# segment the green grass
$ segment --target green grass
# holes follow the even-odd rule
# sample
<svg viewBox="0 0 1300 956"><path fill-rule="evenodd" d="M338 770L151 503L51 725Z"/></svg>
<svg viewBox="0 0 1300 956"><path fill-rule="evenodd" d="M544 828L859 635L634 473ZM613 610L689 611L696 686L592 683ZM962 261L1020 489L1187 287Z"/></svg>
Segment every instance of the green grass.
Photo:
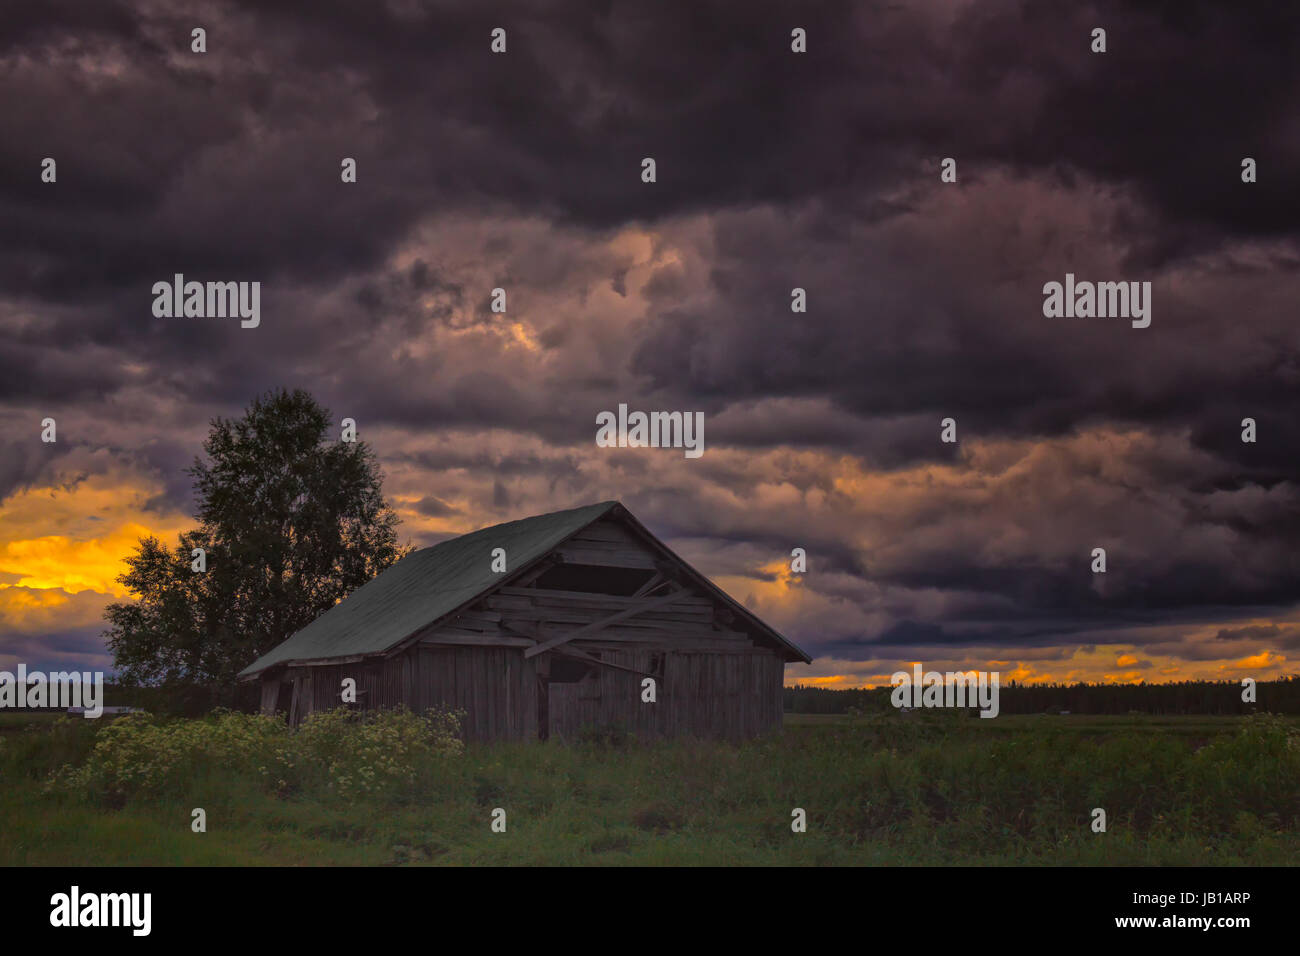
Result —
<svg viewBox="0 0 1300 956"><path fill-rule="evenodd" d="M923 714L904 718L894 714L867 718L788 716L784 734L740 745L690 741L618 746L541 744L471 745L462 756L438 758L421 769L418 787L384 800L349 802L318 786L280 793L255 775L205 768L162 796L133 796L112 808L94 794L43 794L41 781L60 763L85 761L96 727L6 729L0 749L0 815L7 838L0 842L0 865L95 864L209 865L420 864L467 865L900 865L913 864L1284 865L1300 858L1300 738L1295 720L1219 717L1008 716L990 720ZM208 833L191 833L190 810L199 805L207 811ZM1108 833L1092 833L1090 812L1099 805L1108 811ZM808 832L791 832L791 809L807 810ZM507 833L490 832L495 807L507 812Z"/></svg>

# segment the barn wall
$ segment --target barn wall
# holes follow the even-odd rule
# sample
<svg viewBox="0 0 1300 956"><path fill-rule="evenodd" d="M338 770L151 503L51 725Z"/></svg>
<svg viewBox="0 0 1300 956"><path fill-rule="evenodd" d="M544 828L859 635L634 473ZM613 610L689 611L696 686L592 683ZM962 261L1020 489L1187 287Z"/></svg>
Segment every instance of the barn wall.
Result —
<svg viewBox="0 0 1300 956"><path fill-rule="evenodd" d="M658 658L663 674L656 703L641 703L641 675L599 666L578 682L547 684L548 736L571 741L587 731L617 729L644 738L690 736L739 740L781 728L783 661L766 648L725 653L604 647L597 651L606 662L652 671ZM462 727L466 740L532 740L538 737L538 678L534 659L525 659L519 648L416 646L381 663L329 665L291 669L294 691L289 721L296 725L314 711L339 707L342 679L356 678L360 701L365 708L405 706L418 712L431 708L463 710ZM279 681L263 683L263 706L273 707Z"/></svg>
<svg viewBox="0 0 1300 956"><path fill-rule="evenodd" d="M463 710L462 726L466 740L536 739L537 735L537 688L535 663L523 657L522 651L516 648L441 646L414 647L404 655L417 662L413 694L418 710L433 707L445 710Z"/></svg>
<svg viewBox="0 0 1300 956"><path fill-rule="evenodd" d="M474 647L431 647L418 645L380 662L291 668L294 684L294 700L289 717L296 726L312 712L340 707L342 681L349 676L357 681L358 703L365 709L405 706L418 713L431 708L466 711L461 725L467 740L514 739L535 739L537 735L537 690L534 661L524 659L521 651L514 648ZM263 705L269 695L264 684Z"/></svg>
<svg viewBox="0 0 1300 956"><path fill-rule="evenodd" d="M649 671L656 655L663 658L663 676L656 704L641 702L641 675L600 667L578 683L550 683L549 688L549 735L561 739L573 739L588 730L618 728L644 738L688 736L740 740L780 728L782 721L781 689L784 665L775 653L763 649L728 653L660 652L649 650L602 650L602 660Z"/></svg>

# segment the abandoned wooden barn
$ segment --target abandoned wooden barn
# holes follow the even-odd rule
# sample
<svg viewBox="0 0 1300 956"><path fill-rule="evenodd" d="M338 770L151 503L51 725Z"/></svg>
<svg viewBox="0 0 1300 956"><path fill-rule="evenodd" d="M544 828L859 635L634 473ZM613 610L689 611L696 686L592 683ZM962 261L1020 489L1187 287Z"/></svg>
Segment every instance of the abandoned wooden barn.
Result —
<svg viewBox="0 0 1300 956"><path fill-rule="evenodd" d="M418 712L431 707L464 710L463 730L467 739L571 738L588 729L621 729L643 737L688 735L740 739L781 727L783 665L811 658L674 554L615 500L505 523L460 536L408 555L243 670L241 680L261 680L263 713L283 712L295 726L313 711L341 706L343 679L354 678L358 708L405 706ZM654 678L655 702L643 702L643 679ZM495 549L503 551L506 571L493 570Z"/></svg>

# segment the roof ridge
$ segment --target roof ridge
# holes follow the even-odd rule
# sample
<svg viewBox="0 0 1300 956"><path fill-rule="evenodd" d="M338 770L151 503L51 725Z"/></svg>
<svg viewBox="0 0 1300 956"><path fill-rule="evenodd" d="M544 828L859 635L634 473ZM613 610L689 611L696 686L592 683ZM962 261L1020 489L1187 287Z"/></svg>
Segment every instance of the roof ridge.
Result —
<svg viewBox="0 0 1300 956"><path fill-rule="evenodd" d="M603 506L602 512L622 503L616 499L607 499L602 501L541 514L512 519L481 527L455 535L421 549L417 549L416 553L428 551L449 543L474 535L504 528L511 525L516 525L540 520L589 509L594 509Z"/></svg>

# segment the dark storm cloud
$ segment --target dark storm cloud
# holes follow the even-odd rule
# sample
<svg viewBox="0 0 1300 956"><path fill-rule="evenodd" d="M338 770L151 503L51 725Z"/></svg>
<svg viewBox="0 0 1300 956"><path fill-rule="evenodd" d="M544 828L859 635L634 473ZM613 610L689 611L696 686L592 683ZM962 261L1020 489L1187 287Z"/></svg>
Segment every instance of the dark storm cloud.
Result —
<svg viewBox="0 0 1300 956"><path fill-rule="evenodd" d="M731 206L832 196L874 201L920 173L918 161L953 152L965 159L1043 169L1078 168L1105 181L1134 185L1177 226L1148 241L1162 249L1189 241L1188 222L1204 224L1204 236L1294 234L1298 199L1285 185L1300 169L1300 143L1277 121L1296 105L1295 7L1278 3L1244 18L1210 4L1184 4L1163 14L1041 3L960 5L954 25L941 31L925 5L680 3L522 4L483 12L458 4L315 4L306 18L298 4L260 1L181 14L151 5L105 4L89 19L61 4L27 11L0 31L9 96L0 161L11 250L4 276L7 287L48 297L94 297L168 269L321 277L369 267L420 216L435 208L507 205L598 226ZM1235 170L1246 148L1267 170L1253 189L1242 191ZM59 190L45 189L33 173L44 154L61 159ZM1098 22L1110 30L1110 51L1102 58L1087 53L1087 33ZM362 189L337 184L338 160L358 157ZM189 28L200 19L208 26L209 54L188 53ZM789 54L789 25L807 27L813 56ZM511 31L508 56L488 52L488 31L502 23ZM655 155L662 175L652 190L636 178L643 155ZM335 181L327 202L314 184Z"/></svg>
<svg viewBox="0 0 1300 956"><path fill-rule="evenodd" d="M415 505L416 510L423 514L434 517L445 517L460 513L458 509L441 500L435 496L429 495L418 501Z"/></svg>
<svg viewBox="0 0 1300 956"><path fill-rule="evenodd" d="M488 9L459 3L254 0L186 8L139 1L28 4L0 21L0 402L6 413L0 495L59 479L64 446L33 450L34 423L56 410L67 442L125 450L161 487L151 509L184 508L196 440L212 413L233 415L269 386L306 387L374 437L385 467L473 477L473 490L410 479L409 510L427 518L547 511L557 493L622 498L663 536L697 544L713 567L770 581L767 561L801 543L816 559L806 587L829 603L795 635L840 651L1001 642L1010 646L1294 601L1300 589L1298 490L1300 348L1294 318L1300 166L1300 14L1294 4L1063 4L1054 2L782 3L521 3ZM584 456L597 412L623 401L706 412L708 447L744 451L744 461L710 453L681 473L632 455L595 467ZM153 318L151 285L179 271L191 279L262 281L264 325ZM1064 276L1153 281L1154 324L1043 318L1041 287ZM975 442L1069 442L1095 432L1117 442L1111 451L969 461ZM869 508L840 487L836 455L900 478ZM1103 589L1078 568L1103 537L1117 559ZM617 245L623 231L653 232L652 266ZM768 489L826 503L815 520ZM466 439L432 449L403 439L441 431ZM494 285L510 287L507 319L486 309ZM937 160L957 157L959 184L940 185ZM959 445L937 442L940 418L957 418ZM58 185L38 182L42 157L58 159ZM1240 183L1241 157L1259 160L1259 183ZM508 55L488 51L494 26L509 30ZM208 29L208 54L188 52L194 25ZM789 52L794 25L808 29L809 54ZM338 182L342 157L358 159L358 183ZM944 485L934 469L968 470L968 484ZM1087 50L1094 26L1108 30L1107 54ZM790 313L792 287L808 290L808 313ZM639 182L643 156L657 159L658 183ZM514 449L488 443L489 430L523 437ZM1239 441L1244 416L1258 420L1259 442ZM627 310L585 302L605 288ZM167 415L122 398L152 394ZM1123 444L1128 429L1160 440Z"/></svg>
<svg viewBox="0 0 1300 956"><path fill-rule="evenodd" d="M55 447L33 440L32 435L19 436L16 432L0 445L0 500L35 483L43 477L49 478L51 462L62 457L67 447ZM39 436L39 419L30 422L34 435Z"/></svg>
<svg viewBox="0 0 1300 956"><path fill-rule="evenodd" d="M973 294L960 301L913 259L884 302L869 282L846 289L851 263L834 257L869 204L892 199L887 217L914 206L896 198L935 156L956 152L974 177L989 163L1050 172L1075 167L1155 205L1121 252L1127 261L1220 208L1235 233L1258 213L1257 235L1276 235L1292 191L1282 189L1297 146L1277 130L1296 85L1285 45L1287 11L1240 19L1206 6L1164 17L1125 10L985 3L961 6L943 29L926 6L608 4L581 18L569 5L523 5L487 14L439 4L317 5L307 20L290 4L213 5L206 13L211 53L188 53L189 18L127 5L82 22L60 6L12 25L5 77L21 108L5 114L0 160L10 251L0 261L6 289L44 300L98 304L58 320L37 339L127 344L158 365L204 360L211 398L230 399L274 378L271 353L250 359L222 329L199 325L148 344L123 339L157 333L143 289L170 273L323 283L369 270L426 214L453 208L534 211L594 227L708 210L814 201L830 211L786 236L751 236L744 220L719 225L718 303L746 321L726 338L666 304L636 366L666 383L681 377L653 364L685 353L700 356L683 386L715 404L743 394L832 392L854 412L903 414L953 404L996 429L1014 408L1022 426L1051 432L1115 409L1167 417L1187 396L1150 394L1122 382L1080 389L1076 363L1013 330L988 340L997 316ZM11 370L14 394L109 391L119 379L110 363L73 373L46 357ZM1279 169L1244 191L1233 166L1213 175L1196 143L1272 144L1267 164ZM494 420L527 403L484 378L461 383L454 403L466 419ZM815 324L780 316L793 273L813 291ZM1042 281L1063 270L1022 268L1020 308L1032 310ZM37 147L62 162L57 191L36 181ZM897 388L896 375L861 374L871 357L906 366L912 388ZM815 55L790 55L787 20L808 27ZM1102 58L1085 52L1093 22L1108 24L1112 49ZM335 180L340 156L358 156L362 183L347 189ZM498 21L511 28L511 53L493 57L485 38ZM660 160L661 182L645 188L635 176L647 153ZM1275 405L1280 393L1250 369L1261 405ZM1234 203L1205 206L1189 198L1231 188ZM328 341L336 326L306 314L300 323ZM883 328L862 313L883 303L898 315ZM1114 149L1116 114L1139 148ZM937 324L950 326L948 340L912 350ZM358 294L376 307L393 304L370 284ZM1195 109L1168 108L1185 89L1195 94ZM1250 42L1250 69L1226 69ZM710 340L728 357L698 354ZM1169 143L1192 145L1171 157Z"/></svg>

